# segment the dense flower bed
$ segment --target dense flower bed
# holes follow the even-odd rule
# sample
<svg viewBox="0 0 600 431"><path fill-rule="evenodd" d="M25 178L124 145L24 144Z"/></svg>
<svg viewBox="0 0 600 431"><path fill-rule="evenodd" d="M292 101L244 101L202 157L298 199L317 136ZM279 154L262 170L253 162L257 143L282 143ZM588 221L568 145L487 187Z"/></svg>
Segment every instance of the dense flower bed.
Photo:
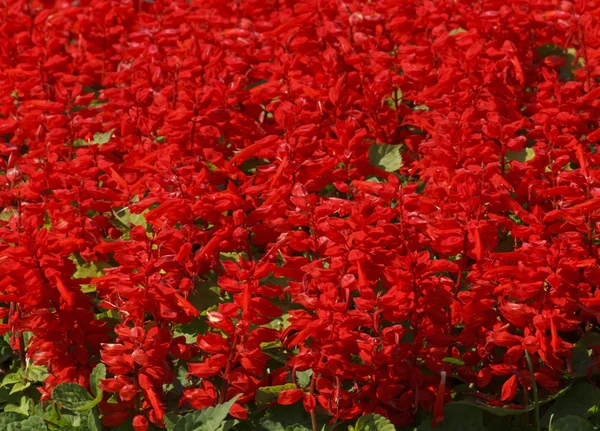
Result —
<svg viewBox="0 0 600 431"><path fill-rule="evenodd" d="M51 429L82 428L57 408L86 411L60 395L81 385L93 403L94 429L132 426L138 431L153 427L172 429L177 415L227 402L234 419L219 428L282 430L286 420L314 431L326 424L354 423L362 414L382 415L399 428L418 423L432 411L434 426L444 418L444 404L460 403L514 411L535 409L538 428L540 405L576 380L594 377L596 330L599 317L600 171L600 1L514 0L107 0L5 0L0 8L0 327L5 336L0 351L5 378L0 398L6 414L15 414L15 395Z"/></svg>

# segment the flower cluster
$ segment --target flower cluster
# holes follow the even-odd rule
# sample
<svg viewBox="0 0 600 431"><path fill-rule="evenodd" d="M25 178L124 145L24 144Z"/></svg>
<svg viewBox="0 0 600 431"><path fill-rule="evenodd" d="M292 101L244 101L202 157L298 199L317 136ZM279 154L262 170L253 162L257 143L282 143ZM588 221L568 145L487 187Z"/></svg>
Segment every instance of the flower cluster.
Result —
<svg viewBox="0 0 600 431"><path fill-rule="evenodd" d="M21 361L45 366L50 374L40 389L45 401L58 383L76 382L89 388L91 371L100 361L108 367L100 407L106 427L133 419L135 430L164 425L165 413L178 409L203 409L239 395L230 413L240 420L268 405L301 403L316 424L316 411L334 421L346 421L367 413L381 414L399 426L411 425L418 410L433 411L438 422L455 386L466 383L474 395L493 405L528 404L534 382L542 395L557 392L573 369L573 346L600 321L600 153L600 0L379 0L9 0L0 5L0 324ZM264 388L281 387L275 398L264 401Z"/></svg>

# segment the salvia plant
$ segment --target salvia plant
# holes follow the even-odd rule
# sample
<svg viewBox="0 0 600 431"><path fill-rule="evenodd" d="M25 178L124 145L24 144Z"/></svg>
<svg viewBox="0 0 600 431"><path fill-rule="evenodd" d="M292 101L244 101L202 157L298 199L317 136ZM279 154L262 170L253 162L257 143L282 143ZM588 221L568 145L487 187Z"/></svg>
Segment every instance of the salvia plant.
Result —
<svg viewBox="0 0 600 431"><path fill-rule="evenodd" d="M600 145L600 0L1 0L0 5L0 430L13 431L402 431L593 430L600 426Z"/></svg>

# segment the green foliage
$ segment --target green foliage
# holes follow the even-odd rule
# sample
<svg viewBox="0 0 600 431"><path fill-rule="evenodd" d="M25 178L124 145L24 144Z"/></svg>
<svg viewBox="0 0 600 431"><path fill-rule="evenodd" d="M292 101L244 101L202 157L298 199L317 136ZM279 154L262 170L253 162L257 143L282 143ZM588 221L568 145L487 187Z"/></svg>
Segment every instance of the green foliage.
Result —
<svg viewBox="0 0 600 431"><path fill-rule="evenodd" d="M310 383L313 374L313 370L308 370L304 371L300 371L296 372L296 376L297 384L302 387L308 387Z"/></svg>
<svg viewBox="0 0 600 431"><path fill-rule="evenodd" d="M505 155L505 160L511 160L518 161L524 163L534 158L535 156L535 152L533 148L526 147L522 150L517 152L508 150Z"/></svg>
<svg viewBox="0 0 600 431"><path fill-rule="evenodd" d="M209 407L200 411L193 412L179 418L171 430L175 431L228 431L235 424L235 420L226 420L229 411L240 395L237 395L227 402L213 407Z"/></svg>
<svg viewBox="0 0 600 431"><path fill-rule="evenodd" d="M310 414L306 412L300 403L297 403L290 406L282 406L278 405L268 409L265 414L260 420L256 431L286 431L290 427L302 426L312 431L312 423Z"/></svg>
<svg viewBox="0 0 600 431"><path fill-rule="evenodd" d="M43 431L48 430L44 422L40 417L32 416L24 420L17 422L9 423L5 431Z"/></svg>
<svg viewBox="0 0 600 431"><path fill-rule="evenodd" d="M99 385L101 379L106 379L106 368L104 364L100 363L95 367L90 376L90 383L92 392L96 397L100 396L101 398L103 392Z"/></svg>
<svg viewBox="0 0 600 431"><path fill-rule="evenodd" d="M542 427L549 427L551 417L553 422L568 416L578 416L587 418L593 415L596 410L596 406L600 401L600 389L589 383L584 382L575 385L570 389L566 395L560 398L554 403L550 407L542 418Z"/></svg>
<svg viewBox="0 0 600 431"><path fill-rule="evenodd" d="M446 363L455 365L460 366L466 365L464 364L466 363L462 360L458 358L451 357L447 357L442 359L442 361Z"/></svg>
<svg viewBox="0 0 600 431"><path fill-rule="evenodd" d="M395 431L395 428L391 422L387 419L379 415L375 414L369 414L362 417L357 421L355 425L349 427L349 431Z"/></svg>
<svg viewBox="0 0 600 431"><path fill-rule="evenodd" d="M454 403L448 403L444 409L444 420L434 428L431 419L428 419L421 423L416 429L416 431L431 431L435 429L435 431L487 431L487 427L484 426L483 421L483 416L480 410L473 407Z"/></svg>
<svg viewBox="0 0 600 431"><path fill-rule="evenodd" d="M95 133L93 139L90 141L86 141L82 139L76 139L73 143L74 148L81 147L95 145L101 146L109 142L115 129L111 129L110 131L104 132Z"/></svg>
<svg viewBox="0 0 600 431"><path fill-rule="evenodd" d="M398 105L399 106L402 102L403 96L403 92L399 87L396 91L391 94L391 97L387 98L386 101L388 105L391 109L396 110Z"/></svg>
<svg viewBox="0 0 600 431"><path fill-rule="evenodd" d="M575 377L583 377L587 375L588 370L596 364L596 358L592 356L593 351L590 347L595 346L600 346L600 334L593 332L588 332L580 339L575 343L575 347L572 351L571 363L573 372Z"/></svg>
<svg viewBox="0 0 600 431"><path fill-rule="evenodd" d="M453 36L458 34L465 33L466 31L465 29L461 28L458 28L451 30L449 33L450 36Z"/></svg>
<svg viewBox="0 0 600 431"><path fill-rule="evenodd" d="M100 401L93 398L83 387L73 383L63 383L54 388L52 392L52 398L59 403L65 408L77 412L83 412L91 409Z"/></svg>
<svg viewBox="0 0 600 431"><path fill-rule="evenodd" d="M549 428L550 431L593 431L595 428L586 420L579 416L572 415L568 415L563 417L556 421L552 421Z"/></svg>
<svg viewBox="0 0 600 431"><path fill-rule="evenodd" d="M369 162L373 165L388 172L396 172L402 165L402 158L400 150L400 145L380 144L375 143L370 146L369 153Z"/></svg>

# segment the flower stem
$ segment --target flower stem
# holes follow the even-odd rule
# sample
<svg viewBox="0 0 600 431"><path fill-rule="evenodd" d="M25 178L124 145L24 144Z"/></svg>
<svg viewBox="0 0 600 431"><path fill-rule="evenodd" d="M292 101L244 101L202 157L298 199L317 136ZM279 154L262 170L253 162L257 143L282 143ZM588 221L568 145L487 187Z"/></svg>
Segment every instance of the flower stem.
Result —
<svg viewBox="0 0 600 431"><path fill-rule="evenodd" d="M525 352L526 358L530 372L532 381L532 386L534 402L535 422L536 427L536 431L541 431L540 420L539 400L537 386L535 379L533 365L528 351L526 349Z"/></svg>

